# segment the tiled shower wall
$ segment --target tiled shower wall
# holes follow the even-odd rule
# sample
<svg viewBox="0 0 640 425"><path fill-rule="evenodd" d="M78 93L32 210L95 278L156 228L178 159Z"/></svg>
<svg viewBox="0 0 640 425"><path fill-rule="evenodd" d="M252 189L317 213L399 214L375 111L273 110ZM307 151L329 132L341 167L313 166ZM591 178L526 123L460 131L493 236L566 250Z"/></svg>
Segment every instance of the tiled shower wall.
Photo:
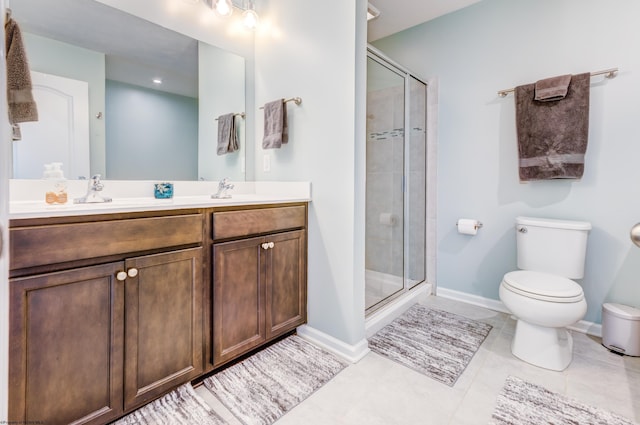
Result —
<svg viewBox="0 0 640 425"><path fill-rule="evenodd" d="M403 198L402 187L404 156L404 94L403 87L391 87L367 93L367 132L366 185L366 236L365 247L366 251L365 266L367 270L403 277ZM385 223L384 219L386 214L392 214L393 224Z"/></svg>

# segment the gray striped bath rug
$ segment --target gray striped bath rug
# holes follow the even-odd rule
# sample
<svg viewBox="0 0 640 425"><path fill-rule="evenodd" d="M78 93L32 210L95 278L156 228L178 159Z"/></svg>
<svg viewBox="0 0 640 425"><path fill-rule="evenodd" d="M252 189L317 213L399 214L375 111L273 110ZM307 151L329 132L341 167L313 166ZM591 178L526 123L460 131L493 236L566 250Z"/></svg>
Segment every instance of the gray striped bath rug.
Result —
<svg viewBox="0 0 640 425"><path fill-rule="evenodd" d="M372 336L368 341L370 349L375 352L450 386L454 385L492 328L491 325L473 320L462 316L416 304L410 308L406 312Z"/></svg>
<svg viewBox="0 0 640 425"><path fill-rule="evenodd" d="M203 384L245 425L270 425L331 379L347 365L335 356L309 343L297 336L293 335L268 347L252 356L206 379Z"/></svg>
<svg viewBox="0 0 640 425"><path fill-rule="evenodd" d="M587 405L563 395L552 392L540 386L528 382L516 377L509 376L506 381L502 390L498 396L497 403L491 418L490 425L537 425L542 424L565 425L637 425L636 423L608 411Z"/></svg>
<svg viewBox="0 0 640 425"><path fill-rule="evenodd" d="M117 421L111 425L227 425L227 422L214 412L212 408L200 397L195 392L191 384L185 384L161 398L150 403Z"/></svg>

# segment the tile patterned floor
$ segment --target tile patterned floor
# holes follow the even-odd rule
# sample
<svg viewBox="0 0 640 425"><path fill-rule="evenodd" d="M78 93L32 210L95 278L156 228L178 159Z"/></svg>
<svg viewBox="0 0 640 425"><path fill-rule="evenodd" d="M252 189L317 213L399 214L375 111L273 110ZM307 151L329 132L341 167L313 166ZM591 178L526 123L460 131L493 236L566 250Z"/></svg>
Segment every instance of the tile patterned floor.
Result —
<svg viewBox="0 0 640 425"><path fill-rule="evenodd" d="M386 425L431 424L474 425L487 423L493 410L496 397L508 375L513 375L589 404L607 409L640 423L640 358L623 357L609 352L598 338L574 332L574 356L572 364L563 372L553 372L524 363L510 353L510 344L516 323L509 315L440 297L429 297L424 304L491 324L493 329L455 385L450 387L411 370L374 353L370 353L359 362L348 367L327 384L279 420L277 425ZM201 386L197 391L223 415L225 409ZM239 424L235 419L225 414L232 424Z"/></svg>

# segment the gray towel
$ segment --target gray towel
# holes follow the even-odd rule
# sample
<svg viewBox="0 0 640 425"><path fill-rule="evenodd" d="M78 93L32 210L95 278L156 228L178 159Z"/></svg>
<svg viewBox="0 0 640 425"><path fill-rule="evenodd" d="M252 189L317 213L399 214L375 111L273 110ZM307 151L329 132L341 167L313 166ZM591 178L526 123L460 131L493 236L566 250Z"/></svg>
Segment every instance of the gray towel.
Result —
<svg viewBox="0 0 640 425"><path fill-rule="evenodd" d="M235 113L230 113L218 117L218 132L217 155L222 155L236 151L239 147L238 145L237 134L235 126Z"/></svg>
<svg viewBox="0 0 640 425"><path fill-rule="evenodd" d="M540 80L535 83L535 100L540 101L554 101L562 99L566 97L571 79L571 75L569 74Z"/></svg>
<svg viewBox="0 0 640 425"><path fill-rule="evenodd" d="M287 114L285 104L283 99L279 99L265 104L264 109L264 133L262 145L263 149L281 148L281 145L288 143Z"/></svg>
<svg viewBox="0 0 640 425"><path fill-rule="evenodd" d="M535 84L522 85L515 88L516 117L519 158L519 173L521 181L556 179L580 179L584 171L584 156L586 152L588 137L589 109L590 73L573 75L566 96L563 100L541 102L534 99Z"/></svg>
<svg viewBox="0 0 640 425"><path fill-rule="evenodd" d="M31 76L19 25L10 17L5 24L5 36L7 79L7 98L8 102L9 122L14 126L14 140L18 140L20 131L17 124L23 122L38 121L37 107L32 94Z"/></svg>

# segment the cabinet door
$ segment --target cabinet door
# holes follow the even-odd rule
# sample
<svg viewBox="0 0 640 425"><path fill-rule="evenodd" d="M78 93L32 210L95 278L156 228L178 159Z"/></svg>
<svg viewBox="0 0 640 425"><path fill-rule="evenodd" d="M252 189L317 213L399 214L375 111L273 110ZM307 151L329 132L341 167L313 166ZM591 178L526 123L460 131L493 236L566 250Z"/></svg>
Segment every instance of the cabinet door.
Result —
<svg viewBox="0 0 640 425"><path fill-rule="evenodd" d="M265 339L264 284L265 266L262 255L264 238L252 238L244 240L217 244L213 245L213 351L214 365L219 365L261 344Z"/></svg>
<svg viewBox="0 0 640 425"><path fill-rule="evenodd" d="M103 424L122 413L122 359L124 284L115 279L115 274L123 269L123 263L113 263L98 266L11 280L9 418L11 422L19 423L74 424Z"/></svg>
<svg viewBox="0 0 640 425"><path fill-rule="evenodd" d="M125 410L135 407L153 399L175 386L186 382L201 373L203 368L202 303L202 247L127 259L125 265L128 275L125 287L126 302L125 307Z"/></svg>
<svg viewBox="0 0 640 425"><path fill-rule="evenodd" d="M266 337L269 339L289 331L306 322L306 237L305 232L301 230L274 235L266 237L266 241L271 247L265 252L267 264L266 297Z"/></svg>

